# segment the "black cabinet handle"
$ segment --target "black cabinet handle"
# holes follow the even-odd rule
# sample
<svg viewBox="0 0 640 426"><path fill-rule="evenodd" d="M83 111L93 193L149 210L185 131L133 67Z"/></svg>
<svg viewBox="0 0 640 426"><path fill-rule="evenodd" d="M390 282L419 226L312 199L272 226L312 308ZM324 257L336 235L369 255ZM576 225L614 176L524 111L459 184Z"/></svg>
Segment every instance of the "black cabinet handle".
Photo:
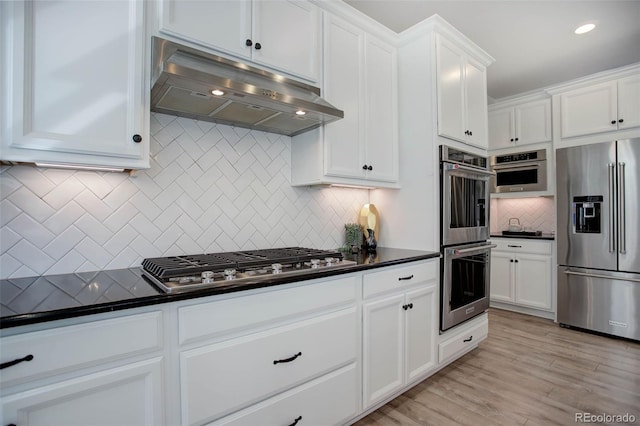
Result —
<svg viewBox="0 0 640 426"><path fill-rule="evenodd" d="M404 304L406 305L402 305L403 310L407 310L408 309L408 305Z"/></svg>
<svg viewBox="0 0 640 426"><path fill-rule="evenodd" d="M516 142L520 139L516 137L515 140Z"/></svg>
<svg viewBox="0 0 640 426"><path fill-rule="evenodd" d="M0 369L2 369L7 368L26 361L30 361L34 359L33 355L30 354L22 358L17 359L0 364Z"/></svg>
<svg viewBox="0 0 640 426"><path fill-rule="evenodd" d="M508 245L508 247L513 248L520 248L523 246L519 245Z"/></svg>
<svg viewBox="0 0 640 426"><path fill-rule="evenodd" d="M281 360L274 360L273 363L274 365L280 363L287 363L292 361L296 359L302 355L302 354L303 353L299 352L293 356L292 357Z"/></svg>
<svg viewBox="0 0 640 426"><path fill-rule="evenodd" d="M370 171L373 169L372 165L369 165L367 169Z"/></svg>
<svg viewBox="0 0 640 426"><path fill-rule="evenodd" d="M409 309L412 309L413 307L413 303L409 303L408 306Z"/></svg>
<svg viewBox="0 0 640 426"><path fill-rule="evenodd" d="M296 418L293 423L288 426L293 426L297 425L297 424L302 418L302 416L300 416Z"/></svg>
<svg viewBox="0 0 640 426"><path fill-rule="evenodd" d="M472 134L472 131L469 131L469 136L472 136L473 132Z"/></svg>
<svg viewBox="0 0 640 426"><path fill-rule="evenodd" d="M518 259L515 259L515 263L518 263L519 262Z"/></svg>
<svg viewBox="0 0 640 426"><path fill-rule="evenodd" d="M470 336L468 339L464 339L463 342L471 342L473 337L474 336Z"/></svg>
<svg viewBox="0 0 640 426"><path fill-rule="evenodd" d="M410 280L414 277L413 273L412 275L403 277L399 277L398 280L401 281L406 280Z"/></svg>
<svg viewBox="0 0 640 426"><path fill-rule="evenodd" d="M139 143L143 140L142 139L141 135L137 134L134 134L132 138L135 143Z"/></svg>
<svg viewBox="0 0 640 426"><path fill-rule="evenodd" d="M512 263L515 261L512 259L510 259L510 262Z"/></svg>
<svg viewBox="0 0 640 426"><path fill-rule="evenodd" d="M509 140L512 142L514 142L514 139L512 138Z"/></svg>
<svg viewBox="0 0 640 426"><path fill-rule="evenodd" d="M253 45L253 43L251 39L246 39L245 44L245 45L249 47Z"/></svg>
<svg viewBox="0 0 640 426"><path fill-rule="evenodd" d="M363 170L367 170L367 166L368 167L365 163L362 168Z"/></svg>
<svg viewBox="0 0 640 426"><path fill-rule="evenodd" d="M612 120L611 123L612 124L616 124L616 120Z"/></svg>
<svg viewBox="0 0 640 426"><path fill-rule="evenodd" d="M255 48L256 50L260 50L261 48L261 44L259 43L255 43Z"/></svg>
<svg viewBox="0 0 640 426"><path fill-rule="evenodd" d="M618 121L619 123L623 123L624 120L623 119L619 119Z"/></svg>

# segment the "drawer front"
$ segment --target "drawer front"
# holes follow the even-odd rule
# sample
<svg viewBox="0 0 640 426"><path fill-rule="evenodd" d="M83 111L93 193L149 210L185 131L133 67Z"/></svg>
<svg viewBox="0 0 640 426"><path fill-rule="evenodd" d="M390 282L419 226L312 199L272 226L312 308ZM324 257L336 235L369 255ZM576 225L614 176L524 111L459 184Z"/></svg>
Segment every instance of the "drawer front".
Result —
<svg viewBox="0 0 640 426"><path fill-rule="evenodd" d="M363 297L367 298L387 292L405 288L414 284L433 280L437 280L439 263L435 260L423 263L415 263L394 267L387 268L365 274L363 280Z"/></svg>
<svg viewBox="0 0 640 426"><path fill-rule="evenodd" d="M1 370L0 381L3 387L99 364L140 353L161 349L163 345L162 334L162 312L151 312L141 314L63 327L6 337L0 340L0 356L3 363L23 358L29 355L34 356L31 361L19 363Z"/></svg>
<svg viewBox="0 0 640 426"><path fill-rule="evenodd" d="M224 418L210 425L248 426L265 425L290 425L295 423L298 418L299 425L332 425L343 424L358 413L358 400L359 390L356 364L351 364L347 366L249 408L240 412Z"/></svg>
<svg viewBox="0 0 640 426"><path fill-rule="evenodd" d="M546 255L551 255L552 251L552 241L539 241L523 239L494 239L490 242L498 246L492 250L499 251L506 251L516 253L522 252Z"/></svg>
<svg viewBox="0 0 640 426"><path fill-rule="evenodd" d="M199 424L233 412L355 360L357 355L357 323L356 307L347 309L271 330L184 352L180 354L181 376L182 410L183 424Z"/></svg>
<svg viewBox="0 0 640 426"><path fill-rule="evenodd" d="M262 326L265 322L282 320L294 316L332 306L338 306L355 301L359 274L352 274L348 276L336 279L326 279L297 287L263 293L204 303L180 308L178 312L179 320L179 338L180 344L242 331L258 325Z"/></svg>
<svg viewBox="0 0 640 426"><path fill-rule="evenodd" d="M439 344L439 363L446 362L453 358L457 355L461 355L471 349L477 346L478 343L486 338L488 334L488 322L486 314L480 322L469 327L464 328L451 337Z"/></svg>

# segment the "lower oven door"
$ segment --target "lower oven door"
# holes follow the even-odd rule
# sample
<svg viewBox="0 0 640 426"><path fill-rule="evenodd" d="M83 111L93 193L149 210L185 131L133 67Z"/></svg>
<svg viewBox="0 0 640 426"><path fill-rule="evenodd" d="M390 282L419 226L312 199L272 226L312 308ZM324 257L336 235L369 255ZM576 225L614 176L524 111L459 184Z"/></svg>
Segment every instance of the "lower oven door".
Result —
<svg viewBox="0 0 640 426"><path fill-rule="evenodd" d="M444 331L471 318L484 312L489 306L490 254L492 248L497 245L484 242L472 244L448 247L444 248L444 255L442 261L441 315L440 330Z"/></svg>

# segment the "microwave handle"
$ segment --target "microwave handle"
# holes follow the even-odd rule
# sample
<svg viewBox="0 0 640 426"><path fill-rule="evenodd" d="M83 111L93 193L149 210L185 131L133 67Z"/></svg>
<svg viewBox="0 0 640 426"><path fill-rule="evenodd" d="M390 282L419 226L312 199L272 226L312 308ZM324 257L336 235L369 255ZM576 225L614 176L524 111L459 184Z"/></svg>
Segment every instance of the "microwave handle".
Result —
<svg viewBox="0 0 640 426"><path fill-rule="evenodd" d="M516 165L512 164L498 165L493 165L492 168L493 170L512 169L529 168L534 167L538 168L540 162L536 161L534 162L520 163Z"/></svg>

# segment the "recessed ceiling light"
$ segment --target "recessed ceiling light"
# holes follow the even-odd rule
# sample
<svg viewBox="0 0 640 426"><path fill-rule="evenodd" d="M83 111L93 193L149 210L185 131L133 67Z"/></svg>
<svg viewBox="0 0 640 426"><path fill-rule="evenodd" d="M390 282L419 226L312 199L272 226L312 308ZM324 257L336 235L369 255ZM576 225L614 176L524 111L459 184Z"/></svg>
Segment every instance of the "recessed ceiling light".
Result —
<svg viewBox="0 0 640 426"><path fill-rule="evenodd" d="M298 110L297 112L296 110L296 114L301 116L306 114L306 112L302 110Z"/></svg>
<svg viewBox="0 0 640 426"><path fill-rule="evenodd" d="M216 96L220 96L224 95L224 93L223 91L218 89L215 89L211 91L212 94Z"/></svg>
<svg viewBox="0 0 640 426"><path fill-rule="evenodd" d="M574 30L574 33L579 35L582 34L589 32L595 28L595 24L591 23L589 23L580 26Z"/></svg>

